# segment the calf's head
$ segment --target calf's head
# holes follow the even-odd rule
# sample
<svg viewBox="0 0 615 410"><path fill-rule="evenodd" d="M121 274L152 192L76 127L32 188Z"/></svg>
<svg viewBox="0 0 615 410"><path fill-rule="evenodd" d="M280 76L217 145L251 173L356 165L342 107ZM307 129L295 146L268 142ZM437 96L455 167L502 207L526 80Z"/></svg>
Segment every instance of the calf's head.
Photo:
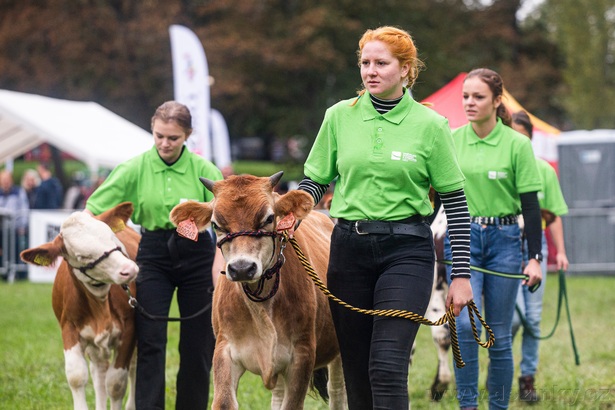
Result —
<svg viewBox="0 0 615 410"><path fill-rule="evenodd" d="M214 194L214 199L208 203L189 201L176 206L171 212L170 219L176 225L185 220L193 220L199 231L203 231L210 222L216 234L218 243L225 258L227 279L234 281L251 282L259 280L265 271L276 263L280 252L279 239L276 229L279 220L292 213L297 220L301 220L310 212L314 205L312 197L307 192L296 190L280 195L273 190L284 173L280 172L270 177L258 177L250 175L235 175L216 182L201 178L201 182Z"/></svg>
<svg viewBox="0 0 615 410"><path fill-rule="evenodd" d="M128 258L125 247L118 239L109 225L85 212L74 212L63 223L59 234L52 242L46 243L38 247L25 250L21 254L21 258L26 262L41 266L51 266L59 256L63 257L71 268L78 279L88 285L97 286L104 284L125 284L135 279L139 269L135 262Z"/></svg>

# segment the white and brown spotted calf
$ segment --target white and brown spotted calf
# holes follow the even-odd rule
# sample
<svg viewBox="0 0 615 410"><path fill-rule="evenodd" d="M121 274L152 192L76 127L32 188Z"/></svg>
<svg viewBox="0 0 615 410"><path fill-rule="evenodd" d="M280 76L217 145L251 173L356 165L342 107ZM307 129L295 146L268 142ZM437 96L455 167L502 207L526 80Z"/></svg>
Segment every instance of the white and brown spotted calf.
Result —
<svg viewBox="0 0 615 410"><path fill-rule="evenodd" d="M135 367L133 357L135 346L134 312L128 303L127 293L119 286L129 284L134 295L134 280L139 270L134 261L138 248L140 236L125 225L133 211L132 203L124 203L96 217L84 212L75 212L63 222L60 233L52 242L21 252L21 258L26 262L44 266L52 265L60 255L64 258L57 272L52 291L52 305L61 329L65 359L65 372L73 397L74 409L87 410L85 387L88 380L88 366L86 356L89 360L96 398L96 410L106 409L109 397L112 410L121 409L129 379L131 386L126 409L134 409L134 385Z"/></svg>
<svg viewBox="0 0 615 410"><path fill-rule="evenodd" d="M279 173L269 178L260 178L248 175L232 176L225 180L215 182L200 179L215 197L210 203L187 202L176 206L171 213L171 220L176 224L192 219L200 231L211 221L226 262L226 275L219 278L213 296L212 319L216 341L213 363L213 380L214 388L213 409L238 409L236 394L240 378L246 370L260 376L266 388L272 390L272 409L302 410L314 371L328 367L328 386L330 409L346 409L346 397L338 345L326 296L314 285L291 245L285 248L276 227L282 218L291 213L302 222L294 235L302 251L322 280L326 282L330 240L333 224L328 217L318 212L311 212L314 202L308 193L296 190L281 196L272 191L283 173Z"/></svg>

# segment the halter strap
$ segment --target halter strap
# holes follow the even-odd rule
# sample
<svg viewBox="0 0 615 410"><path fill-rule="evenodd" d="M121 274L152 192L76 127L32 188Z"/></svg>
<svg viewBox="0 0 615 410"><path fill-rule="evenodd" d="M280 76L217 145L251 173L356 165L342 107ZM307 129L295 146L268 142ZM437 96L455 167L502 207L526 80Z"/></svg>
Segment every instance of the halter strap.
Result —
<svg viewBox="0 0 615 410"><path fill-rule="evenodd" d="M274 252L275 250L275 238L280 236L281 240L280 252L277 260L273 266L265 271L257 283L257 288L253 291L250 289L248 284L242 284L243 291L249 299L255 302L263 302L271 298L276 294L279 287L280 275L280 270L285 261L283 253L285 248L284 237L277 232L273 232L260 230L254 231L241 231L229 233L217 242L217 247L220 248L225 243L237 237L242 236L262 237L264 236L271 237L274 241ZM266 282L272 278L276 278L271 290L268 295L260 296Z"/></svg>
<svg viewBox="0 0 615 410"><path fill-rule="evenodd" d="M91 279L96 283L91 286L101 286L103 283L89 275L86 271L92 269L101 262L108 257L115 251L121 251L121 247L117 245L117 247L105 252L98 258L92 262L88 264L81 267L72 267L78 270L87 277Z"/></svg>
<svg viewBox="0 0 615 410"><path fill-rule="evenodd" d="M274 237L278 236L279 233L260 230L255 231L241 231L229 233L224 237L217 242L217 247L220 248L225 243L237 237L242 236L246 236L261 237L265 236Z"/></svg>

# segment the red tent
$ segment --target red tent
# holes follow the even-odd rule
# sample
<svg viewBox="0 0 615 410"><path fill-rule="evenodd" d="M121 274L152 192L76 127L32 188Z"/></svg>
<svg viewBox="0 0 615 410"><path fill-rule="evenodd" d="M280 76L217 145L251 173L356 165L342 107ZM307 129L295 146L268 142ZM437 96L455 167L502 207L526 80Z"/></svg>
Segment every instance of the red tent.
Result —
<svg viewBox="0 0 615 410"><path fill-rule="evenodd" d="M462 86L467 73L460 73L452 80L440 89L422 101L424 103L428 103L436 111L448 119L450 127L454 129L466 124L467 120L462 105ZM548 161L557 169L557 146L554 138L560 133L560 131L536 117L524 108L505 89L503 101L509 111L514 112L521 110L528 112L534 126L534 134L532 143L536 155Z"/></svg>
<svg viewBox="0 0 615 410"><path fill-rule="evenodd" d="M467 120L462 105L462 88L463 82L466 76L466 73L460 73L452 80L440 89L422 101L424 103L429 103L431 107L440 114L444 116L448 119L451 129L455 129L467 123Z"/></svg>

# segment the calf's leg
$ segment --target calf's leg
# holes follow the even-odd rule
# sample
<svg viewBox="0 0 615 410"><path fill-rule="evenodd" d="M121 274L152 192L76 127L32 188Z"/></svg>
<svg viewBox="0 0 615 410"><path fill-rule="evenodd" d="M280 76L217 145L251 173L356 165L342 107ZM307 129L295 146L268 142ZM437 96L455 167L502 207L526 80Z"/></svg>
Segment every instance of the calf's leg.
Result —
<svg viewBox="0 0 615 410"><path fill-rule="evenodd" d="M341 358L338 354L336 359L329 363L328 368L329 378L327 386L329 397L329 406L330 410L345 410L347 407L347 400L344 379Z"/></svg>
<svg viewBox="0 0 615 410"><path fill-rule="evenodd" d="M282 402L283 404L286 389L286 385L285 381L283 377L278 377L277 382L272 392L271 406L271 410L280 410L282 407Z"/></svg>
<svg viewBox="0 0 615 410"><path fill-rule="evenodd" d="M86 410L88 409L86 400L85 389L88 379L88 368L86 359L82 350L78 344L76 344L71 348L64 351L65 359L65 372L67 379L73 398L74 410Z"/></svg>
<svg viewBox="0 0 615 410"><path fill-rule="evenodd" d="M239 408L236 394L240 378L246 370L232 360L230 354L230 347L220 334L218 335L212 363L213 373L213 384L214 390L212 406L212 410L235 410Z"/></svg>
<svg viewBox="0 0 615 410"><path fill-rule="evenodd" d="M108 397L106 387L106 375L109 365L108 360L104 358L99 357L95 354L90 354L90 372L92 376L92 379L95 392L96 406L96 410L107 410L107 399Z"/></svg>
<svg viewBox="0 0 615 410"><path fill-rule="evenodd" d="M121 410L123 401L128 385L128 369L111 367L107 372L106 379L106 389L111 401L111 410Z"/></svg>
<svg viewBox="0 0 615 410"><path fill-rule="evenodd" d="M300 410L304 408L304 401L308 391L315 361L315 340L302 344L297 344L294 348L293 358L286 373L285 378L286 386L284 399L282 405L281 410Z"/></svg>

